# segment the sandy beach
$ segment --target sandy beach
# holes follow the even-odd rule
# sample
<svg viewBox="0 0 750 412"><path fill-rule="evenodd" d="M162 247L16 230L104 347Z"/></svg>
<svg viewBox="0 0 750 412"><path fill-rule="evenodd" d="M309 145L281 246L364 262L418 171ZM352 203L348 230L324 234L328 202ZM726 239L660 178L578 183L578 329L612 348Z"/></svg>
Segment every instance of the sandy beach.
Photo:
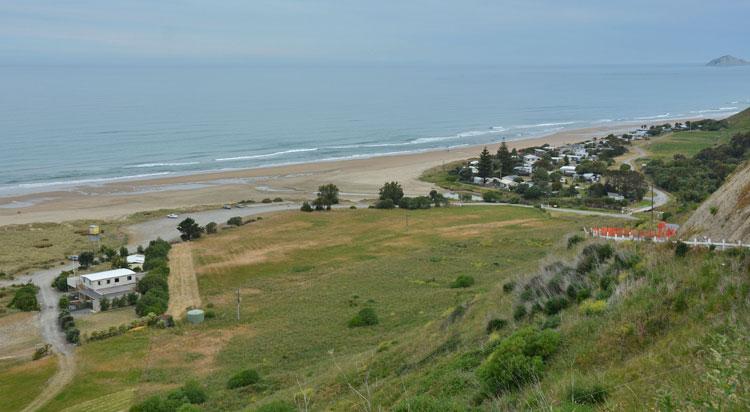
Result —
<svg viewBox="0 0 750 412"><path fill-rule="evenodd" d="M342 200L356 201L375 198L379 187L386 181L400 181L408 195L426 194L435 186L418 179L425 170L451 162L477 156L483 146L469 146L455 149L341 161L322 162L232 171L175 176L144 180L117 182L93 186L85 186L17 196L0 198L0 226L36 222L57 222L86 219L119 219L140 211L186 208L235 202L248 199L259 201L265 198L281 197L286 200L304 200L313 198L318 185L334 182L340 189ZM578 142L594 137L600 137L612 133L622 133L633 129L635 124L629 123L563 131L547 136L507 142L508 147L517 149L545 144L558 145ZM499 144L486 145L491 152L496 151Z"/></svg>

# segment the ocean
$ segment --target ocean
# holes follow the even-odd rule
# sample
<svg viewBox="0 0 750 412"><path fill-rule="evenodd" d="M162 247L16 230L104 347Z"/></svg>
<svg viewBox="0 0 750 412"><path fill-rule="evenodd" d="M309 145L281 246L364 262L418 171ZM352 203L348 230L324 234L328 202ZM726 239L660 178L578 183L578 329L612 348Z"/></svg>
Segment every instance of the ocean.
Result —
<svg viewBox="0 0 750 412"><path fill-rule="evenodd" d="M651 121L692 116L725 116L750 106L750 67L714 68L697 65L507 66L384 66L144 67L28 67L0 66L0 196L100 184L112 181L327 160L350 159L521 139L570 129L630 121Z"/></svg>

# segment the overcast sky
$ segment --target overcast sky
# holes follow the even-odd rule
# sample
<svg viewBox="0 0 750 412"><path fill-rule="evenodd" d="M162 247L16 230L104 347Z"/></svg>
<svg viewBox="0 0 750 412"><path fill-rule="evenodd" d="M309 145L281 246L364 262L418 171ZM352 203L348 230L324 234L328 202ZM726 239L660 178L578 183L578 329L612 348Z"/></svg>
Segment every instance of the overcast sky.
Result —
<svg viewBox="0 0 750 412"><path fill-rule="evenodd" d="M0 5L0 64L51 62L56 63L147 63L173 61L211 64L227 62L368 63L405 64L422 63L471 64L676 63L701 63L725 53L750 59L750 0L578 0L482 0L439 1L417 0L296 0L193 1L165 0L104 1L100 0L1 0Z"/></svg>

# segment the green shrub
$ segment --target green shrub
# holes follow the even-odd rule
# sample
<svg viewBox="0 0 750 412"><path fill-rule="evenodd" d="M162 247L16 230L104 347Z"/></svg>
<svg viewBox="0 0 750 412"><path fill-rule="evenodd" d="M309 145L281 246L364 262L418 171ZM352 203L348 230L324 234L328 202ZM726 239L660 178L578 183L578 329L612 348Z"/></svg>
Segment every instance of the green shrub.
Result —
<svg viewBox="0 0 750 412"><path fill-rule="evenodd" d="M575 235L570 236L567 241L567 248L570 249L574 247L577 244L585 240L585 238L579 234L575 234Z"/></svg>
<svg viewBox="0 0 750 412"><path fill-rule="evenodd" d="M500 330L504 328L507 324L507 320L498 318L497 318L489 320L486 327L486 331L488 334L494 331Z"/></svg>
<svg viewBox="0 0 750 412"><path fill-rule="evenodd" d="M8 306L10 307L14 307L19 310L24 311L34 311L39 310L39 306L36 295L38 287L30 283L20 287L16 290L13 298Z"/></svg>
<svg viewBox="0 0 750 412"><path fill-rule="evenodd" d="M154 395L137 404L133 405L130 409L130 412L175 412L181 405L183 400L170 399L166 399L158 395Z"/></svg>
<svg viewBox="0 0 750 412"><path fill-rule="evenodd" d="M599 384L595 384L589 387L575 386L568 391L567 398L574 403L584 405L594 405L603 403L608 395L608 390L603 386Z"/></svg>
<svg viewBox="0 0 750 412"><path fill-rule="evenodd" d="M541 329L555 329L559 327L561 323L561 319L560 316L556 315L555 316L551 316L547 318L541 326Z"/></svg>
<svg viewBox="0 0 750 412"><path fill-rule="evenodd" d="M582 302L580 306L580 310L585 314L590 316L600 314L606 310L607 304L605 300L587 300Z"/></svg>
<svg viewBox="0 0 750 412"><path fill-rule="evenodd" d="M260 381L260 376L256 370L250 369L246 369L234 375L228 380L227 385L227 389L233 389L237 388L244 387L256 384Z"/></svg>
<svg viewBox="0 0 750 412"><path fill-rule="evenodd" d="M139 299L136 305L136 313L140 316L144 316L150 313L161 314L165 312L168 306L168 296L165 291L157 289L151 289Z"/></svg>
<svg viewBox="0 0 750 412"><path fill-rule="evenodd" d="M568 299L564 297L553 297L546 301L544 307L544 312L548 315L554 315L558 313L567 307L569 303Z"/></svg>
<svg viewBox="0 0 750 412"><path fill-rule="evenodd" d="M303 212L313 212L313 209L309 202L305 201L304 201L300 209Z"/></svg>
<svg viewBox="0 0 750 412"><path fill-rule="evenodd" d="M67 329L65 333L66 337L66 339L69 343L78 344L80 341L80 332L77 328L73 327Z"/></svg>
<svg viewBox="0 0 750 412"><path fill-rule="evenodd" d="M502 340L491 354L480 366L477 370L478 377L482 383L485 393L489 395L499 394L506 391L519 388L530 382L540 379L546 362L558 349L560 345L560 334L552 330L539 331L527 326L519 330Z"/></svg>
<svg viewBox="0 0 750 412"><path fill-rule="evenodd" d="M373 308L365 308L357 312L359 313L348 322L348 326L351 328L356 327L361 327L375 325L379 323L379 320Z"/></svg>
<svg viewBox="0 0 750 412"><path fill-rule="evenodd" d="M474 285L475 281L473 277L466 275L459 275L450 285L451 288L467 288L473 285Z"/></svg>
<svg viewBox="0 0 750 412"><path fill-rule="evenodd" d="M243 221L242 217L238 216L234 216L236 217L231 217L227 222L228 225L237 226L241 226L243 225Z"/></svg>
<svg viewBox="0 0 750 412"><path fill-rule="evenodd" d="M687 254L689 250L689 246L685 243L679 240L675 248L675 256L678 257L685 257Z"/></svg>
<svg viewBox="0 0 750 412"><path fill-rule="evenodd" d="M283 202L283 199L281 197L277 197L273 199L273 202Z"/></svg>
<svg viewBox="0 0 750 412"><path fill-rule="evenodd" d="M467 408L449 399L435 397L427 395L418 395L404 400L403 400L396 405L392 410L394 412L458 412L467 411Z"/></svg>
<svg viewBox="0 0 750 412"><path fill-rule="evenodd" d="M218 229L218 224L215 222L210 222L205 226L205 230L207 234L213 234L217 233Z"/></svg>
<svg viewBox="0 0 750 412"><path fill-rule="evenodd" d="M136 304L138 300L138 296L136 293L132 292L127 294L127 303L130 305L134 305Z"/></svg>
<svg viewBox="0 0 750 412"><path fill-rule="evenodd" d="M105 297L100 300L100 307L101 311L105 311L109 310L110 306L110 301Z"/></svg>
<svg viewBox="0 0 750 412"><path fill-rule="evenodd" d="M191 404L201 404L207 401L207 395L205 390L197 381L191 380L185 383L181 388L171 393L169 397L175 396L178 399L182 399L186 400Z"/></svg>
<svg viewBox="0 0 750 412"><path fill-rule="evenodd" d="M62 295L64 296L61 296L58 302L58 307L59 309L63 309L68 308L70 303L69 299L67 295Z"/></svg>
<svg viewBox="0 0 750 412"><path fill-rule="evenodd" d="M384 199L377 201L374 206L377 209L391 209L395 208L395 203L390 199Z"/></svg>
<svg viewBox="0 0 750 412"><path fill-rule="evenodd" d="M256 410L256 412L296 412L297 410L296 406L288 402L277 400L263 405Z"/></svg>
<svg viewBox="0 0 750 412"><path fill-rule="evenodd" d="M527 310L525 306L526 305L518 305L515 309L513 315L513 317L515 321L519 321L524 318L527 314Z"/></svg>
<svg viewBox="0 0 750 412"><path fill-rule="evenodd" d="M208 319L212 319L216 317L216 312L212 309L207 309L205 312L205 318Z"/></svg>
<svg viewBox="0 0 750 412"><path fill-rule="evenodd" d="M272 200L269 198L264 198L261 202L261 203L268 204L268 203L272 203Z"/></svg>
<svg viewBox="0 0 750 412"><path fill-rule="evenodd" d="M516 283L513 281L508 281L510 282L506 282L503 286L503 290L505 293L509 293L513 291L515 289Z"/></svg>

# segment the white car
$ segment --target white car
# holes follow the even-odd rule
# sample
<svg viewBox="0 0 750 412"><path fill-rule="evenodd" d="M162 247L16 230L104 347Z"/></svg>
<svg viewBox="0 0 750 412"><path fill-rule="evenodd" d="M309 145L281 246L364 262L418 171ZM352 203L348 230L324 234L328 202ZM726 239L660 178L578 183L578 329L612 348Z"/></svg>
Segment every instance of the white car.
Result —
<svg viewBox="0 0 750 412"><path fill-rule="evenodd" d="M177 219L178 217L178 215L173 213L172 214L168 214L166 217L170 219Z"/></svg>

